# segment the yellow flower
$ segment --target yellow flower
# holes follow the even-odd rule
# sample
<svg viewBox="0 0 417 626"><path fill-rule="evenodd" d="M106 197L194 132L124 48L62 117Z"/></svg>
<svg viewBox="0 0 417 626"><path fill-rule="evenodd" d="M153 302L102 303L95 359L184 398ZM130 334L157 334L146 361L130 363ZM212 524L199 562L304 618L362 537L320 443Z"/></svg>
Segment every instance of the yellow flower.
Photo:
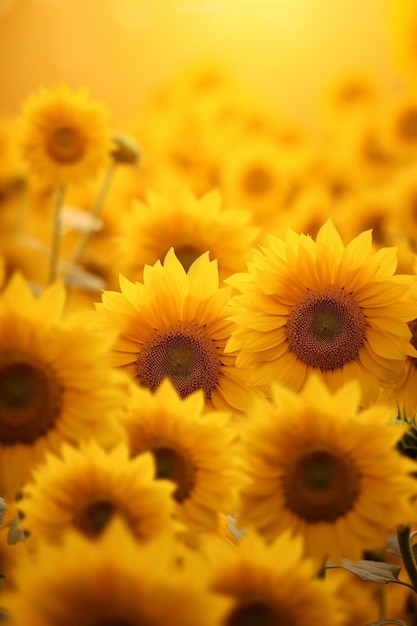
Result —
<svg viewBox="0 0 417 626"><path fill-rule="evenodd" d="M67 532L61 546L45 543L39 546L34 561L22 561L15 573L16 591L2 596L2 607L12 614L14 623L35 626L107 626L142 624L181 626L218 626L228 606L228 602L207 589L204 570L188 558L185 566L180 547L175 545L170 537L166 535L144 545L138 543L119 520L115 520L106 531L95 541L90 541L77 533Z"/></svg>
<svg viewBox="0 0 417 626"><path fill-rule="evenodd" d="M376 399L380 385L391 386L399 380L404 370L406 355L417 356L417 352L410 343L410 332L406 323L415 317L417 303L409 296L410 288L417 281L411 276L394 276L396 265L396 248L385 248L373 253L370 231L363 232L345 247L332 222L328 221L320 230L315 243L311 238L288 231L285 240L270 237L268 246L256 253L247 274L239 274L226 280L241 291L241 295L235 297L238 312L232 317L239 326L225 350L241 351L236 361L238 365L252 368L252 383L267 388L275 380L298 391L313 372L317 372L331 389L338 389L346 380L357 379L361 386L363 404L369 404Z"/></svg>
<svg viewBox="0 0 417 626"><path fill-rule="evenodd" d="M142 280L144 265L151 265L164 258L168 250L173 247L176 255L186 271L195 260L202 254L209 250L211 260L217 259L221 281L233 273L244 270L251 253L251 248L259 231L250 224L250 213L241 210L222 207L222 198L218 191L212 191L198 199L185 188L180 191L165 196L149 194L147 203L136 202L130 214L124 221L124 229L119 241L120 272L130 280Z"/></svg>
<svg viewBox="0 0 417 626"><path fill-rule="evenodd" d="M317 572L312 562L303 558L303 546L300 538L291 538L289 532L281 535L270 545L266 545L253 531L249 530L235 550L226 552L223 559L214 568L212 587L217 593L233 600L233 604L224 621L224 626L244 626L248 624L257 624L303 626L307 624L320 624L320 626L335 626L344 623L344 615L341 604L336 595L336 586L327 580L319 580L316 576Z"/></svg>
<svg viewBox="0 0 417 626"><path fill-rule="evenodd" d="M112 423L127 402L125 395L130 382L106 364L106 354L114 335L97 329L91 313L75 314L66 318L62 316L65 299L65 289L58 283L50 287L37 299L21 276L16 273L3 292L0 301L0 493L7 497L13 497L16 491L29 476L34 463L41 461L48 450L57 452L64 440L72 444L95 435L105 443L111 443L118 432Z"/></svg>
<svg viewBox="0 0 417 626"><path fill-rule="evenodd" d="M107 125L108 113L101 103L90 100L85 90L73 91L64 83L54 88L43 89L38 93L31 95L23 106L21 136L22 154L34 174L54 184L78 183L98 174L107 163L112 145Z"/></svg>
<svg viewBox="0 0 417 626"><path fill-rule="evenodd" d="M408 357L406 365L406 369L404 375L394 388L389 396L391 401L398 406L401 413L405 416L407 420L415 420L417 415L417 358L413 357ZM417 345L417 318L409 323L409 325L412 335L410 342L415 348Z"/></svg>
<svg viewBox="0 0 417 626"><path fill-rule="evenodd" d="M228 319L230 312L229 308L230 288L219 288L217 261L210 261L208 253L202 255L192 264L187 274L172 249L167 253L163 266L159 261L153 266L146 266L144 270L144 283L132 283L124 277L120 277L121 293L105 291L97 307L106 326L120 331L110 356L110 362L126 371L138 384L155 391L166 376L170 379L180 396L184 397L199 389L203 389L208 409L244 411L255 393L247 387L246 372L235 366L236 355L224 353L226 343L235 327L234 323Z"/></svg>
<svg viewBox="0 0 417 626"><path fill-rule="evenodd" d="M136 401L131 411L122 421L127 434L128 444L132 456L151 451L155 461L155 477L171 480L176 484L173 497L177 504L176 512L180 519L196 530L215 529L218 524L218 513L229 513L234 510L238 480L236 468L235 431L230 423L228 414L217 412L203 414L204 398L201 390L183 399L178 396L167 379L154 394L145 389L138 389Z"/></svg>
<svg viewBox="0 0 417 626"><path fill-rule="evenodd" d="M241 206L251 212L254 223L263 225L275 220L290 186L291 180L286 152L273 140L265 138L238 143L223 159L220 169L220 187L228 205Z"/></svg>
<svg viewBox="0 0 417 626"><path fill-rule="evenodd" d="M98 537L116 515L122 517L126 525L139 540L146 541L169 526L172 503L172 484L167 481L154 481L154 461L150 454L131 459L124 441L107 453L94 440L80 445L78 449L66 445L62 446L60 457L48 455L44 463L34 470L32 480L23 487L23 498L19 500L18 508L23 520L21 525L36 541L44 537L53 541L60 541L65 530L70 526L90 538Z"/></svg>
<svg viewBox="0 0 417 626"><path fill-rule="evenodd" d="M249 413L250 420L242 435L244 442L244 456L251 485L242 490L242 506L239 522L242 526L253 525L269 541L287 529L304 538L306 555L322 563L324 559L337 560L343 557L360 559L363 550L382 549L385 545L387 533L397 525L409 523L415 518L410 499L416 494L416 484L410 473L415 471L415 463L402 456L394 447L405 431L397 424L390 424L394 414L388 406L377 406L358 412L360 392L357 383L350 383L333 395L328 391L319 378L313 377L299 395L282 387L274 386L272 403L259 399Z"/></svg>

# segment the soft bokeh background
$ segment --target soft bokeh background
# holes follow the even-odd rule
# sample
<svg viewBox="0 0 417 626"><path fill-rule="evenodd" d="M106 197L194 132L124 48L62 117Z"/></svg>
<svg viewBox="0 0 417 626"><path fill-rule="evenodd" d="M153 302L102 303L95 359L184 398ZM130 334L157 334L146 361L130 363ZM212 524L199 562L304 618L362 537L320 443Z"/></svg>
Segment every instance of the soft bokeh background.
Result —
<svg viewBox="0 0 417 626"><path fill-rule="evenodd" d="M289 118L315 129L320 118L323 92L336 76L356 70L369 71L388 93L400 89L404 78L401 66L393 49L392 6L404 8L410 0L246 0L0 0L0 114L13 114L31 90L63 80L75 87L87 85L94 96L106 100L117 118L133 116L148 94L188 64L202 58L223 59L240 81Z"/></svg>

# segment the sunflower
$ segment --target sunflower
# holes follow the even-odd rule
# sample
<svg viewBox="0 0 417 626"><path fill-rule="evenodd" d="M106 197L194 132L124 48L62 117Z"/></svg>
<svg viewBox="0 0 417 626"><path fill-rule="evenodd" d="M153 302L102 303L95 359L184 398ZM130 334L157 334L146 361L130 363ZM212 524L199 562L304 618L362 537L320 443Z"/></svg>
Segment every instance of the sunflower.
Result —
<svg viewBox="0 0 417 626"><path fill-rule="evenodd" d="M238 288L242 294L233 298L238 310L232 318L238 325L225 351L240 351L236 361L237 365L252 368L252 383L267 389L274 379L298 391L313 372L318 373L331 389L338 389L346 380L357 379L361 384L363 404L368 404L376 399L380 385L391 386L399 380L405 368L406 355L417 356L417 352L410 342L411 335L406 322L416 317L417 304L410 294L411 286L416 284L415 276L393 276L396 266L396 248L383 248L375 253L372 248L371 232L366 230L344 247L333 224L329 219L320 230L315 243L311 238L288 231L284 240L270 236L268 245L256 253L247 273L233 276L226 281Z"/></svg>
<svg viewBox="0 0 417 626"><path fill-rule="evenodd" d="M250 211L255 224L265 225L275 220L276 214L291 186L291 180L286 152L273 139L261 139L242 141L227 153L220 165L220 188L227 204L242 207Z"/></svg>
<svg viewBox="0 0 417 626"><path fill-rule="evenodd" d="M176 545L170 537L165 535L145 545L139 544L119 520L115 520L103 534L94 542L74 532L66 533L60 546L46 543L40 545L34 561L22 561L15 574L16 591L3 595L2 605L13 617L13 623L37 626L108 626L138 624L184 626L218 626L228 607L228 601L207 590L204 569L189 558L184 560L180 546Z"/></svg>
<svg viewBox="0 0 417 626"><path fill-rule="evenodd" d="M120 443L110 451L105 451L94 440L80 445L78 449L64 444L59 457L49 454L44 462L34 470L32 480L23 487L23 497L18 504L19 513L22 519L21 527L36 539L45 537L53 541L60 540L65 530L70 526L89 537L96 537L100 535L114 516L119 514L125 521L127 526L139 540L146 541L168 526L172 507L171 494L174 486L167 481L154 481L154 461L150 454L131 459L125 442Z"/></svg>
<svg viewBox="0 0 417 626"><path fill-rule="evenodd" d="M126 431L130 453L133 456L151 451L155 461L155 477L169 480L175 483L174 499L177 504L177 516L194 530L216 529L218 525L218 513L231 513L236 505L236 490L239 478L236 465L235 430L230 423L229 416L220 412L204 413L204 394L199 391L183 399L179 397L169 381L165 380L154 394L146 389L138 388L136 401L131 410L123 419L123 425Z"/></svg>
<svg viewBox="0 0 417 626"><path fill-rule="evenodd" d="M150 265L165 257L168 250L173 247L186 272L192 263L204 252L209 251L211 259L217 259L221 280L238 271L244 270L253 244L259 232L250 222L251 218L249 213L242 210L222 207L222 199L219 191L212 191L198 199L184 187L177 193L166 196L149 194L147 203L136 202L130 214L124 221L124 230L119 240L120 257L120 272L130 280L142 280L144 264Z"/></svg>
<svg viewBox="0 0 417 626"><path fill-rule="evenodd" d="M118 432L115 421L127 403L126 394L130 382L106 364L106 355L114 335L96 327L93 314L88 312L62 317L65 300L65 290L58 282L47 289L39 298L35 297L22 277L16 273L3 291L0 301L0 493L11 498L29 476L33 463L41 461L47 450L58 452L62 442L75 443L83 439L96 436L105 444L112 443Z"/></svg>
<svg viewBox="0 0 417 626"><path fill-rule="evenodd" d="M332 395L317 377L312 377L300 395L279 386L274 386L272 403L260 398L249 413L250 422L242 435L247 476L252 483L242 490L242 506L238 524L244 526L254 526L269 542L286 529L304 538L306 555L322 563L324 559L338 560L343 557L354 559L361 558L362 551L384 548L388 531L397 525L410 523L415 515L410 502L417 488L410 474L415 470L415 463L402 456L394 447L403 434L404 428L390 423L395 415L389 406L382 405L359 411L360 390L357 383L351 382Z"/></svg>
<svg viewBox="0 0 417 626"><path fill-rule="evenodd" d="M401 379L387 395L389 399L397 405L401 414L408 420L415 420L417 413L417 358L410 356L407 360L405 373ZM417 319L415 319L409 323L409 325L412 335L410 342L416 349L417 345Z"/></svg>
<svg viewBox="0 0 417 626"><path fill-rule="evenodd" d="M21 143L23 156L33 173L55 185L80 182L97 175L107 163L112 145L107 125L108 115L106 108L101 102L92 101L85 90L74 91L65 84L61 84L54 88L43 89L29 97L23 106L21 124Z"/></svg>
<svg viewBox="0 0 417 626"><path fill-rule="evenodd" d="M221 626L245 626L249 624L261 624L267 626L286 624L293 626L301 626L308 623L333 626L344 623L344 611L336 596L336 586L328 581L317 579L313 562L303 558L302 539L291 537L289 532L281 535L269 546L253 531L248 531L239 545L233 552L228 551L215 567L212 576L212 590L234 601Z"/></svg>
<svg viewBox="0 0 417 626"><path fill-rule="evenodd" d="M199 389L203 389L208 409L244 411L255 393L247 385L246 372L235 366L236 354L225 354L226 343L235 328L234 323L228 319L229 309L230 287L220 288L216 261L210 261L208 252L200 256L190 267L187 273L171 248L165 257L163 266L159 261L152 266L144 266L144 283L132 283L124 277L120 278L121 293L104 291L101 302L96 305L105 326L119 331L119 335L109 356L111 364L122 368L140 385L155 391L164 378L168 377L182 398Z"/></svg>

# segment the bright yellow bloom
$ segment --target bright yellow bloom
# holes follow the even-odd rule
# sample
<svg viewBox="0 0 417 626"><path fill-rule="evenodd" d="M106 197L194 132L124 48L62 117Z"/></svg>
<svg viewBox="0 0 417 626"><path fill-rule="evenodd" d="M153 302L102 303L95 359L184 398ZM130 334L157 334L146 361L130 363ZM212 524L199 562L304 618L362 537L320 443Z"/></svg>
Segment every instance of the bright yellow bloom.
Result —
<svg viewBox="0 0 417 626"><path fill-rule="evenodd" d="M118 625L187 626L219 626L229 602L208 590L204 568L187 558L185 564L181 547L176 545L170 537L165 535L145 545L138 543L119 520L115 520L106 532L95 541L88 540L77 533L68 532L60 546L45 543L39 546L34 561L22 561L15 572L16 592L2 595L2 607L12 614L14 623L35 626L114 626Z"/></svg>
<svg viewBox="0 0 417 626"><path fill-rule="evenodd" d="M249 413L249 422L242 434L247 475L252 483L243 490L240 523L243 527L254 525L267 540L271 540L287 529L304 538L305 553L321 564L324 559L337 560L343 557L354 559L361 558L362 551L384 548L388 531L398 525L412 522L415 515L410 501L417 491L415 480L410 476L416 467L414 462L404 457L394 447L404 432L404 428L392 423L394 415L390 407L382 405L359 411L360 390L357 383L351 382L332 396L317 376L313 377L299 395L278 385L273 388L273 402L258 400Z"/></svg>
<svg viewBox="0 0 417 626"><path fill-rule="evenodd" d="M106 354L115 335L96 328L94 316L88 312L64 317L65 291L62 285L57 283L46 290L39 298L35 297L21 276L17 273L3 291L0 301L0 493L11 498L29 476L34 464L42 460L48 450L58 452L63 441L75 444L81 440L95 436L110 445L118 432L113 422L126 405L126 392L130 382L106 364Z"/></svg>
<svg viewBox="0 0 417 626"><path fill-rule="evenodd" d="M244 270L252 248L259 231L250 222L250 213L242 210L223 207L220 192L212 191L201 198L197 198L184 187L180 191L165 195L149 194L146 203L136 202L123 222L123 231L119 239L120 272L130 280L142 280L144 267L164 258L169 249L173 247L177 257L181 262L185 270L202 254L209 251L211 260L217 259L220 281L236 272Z"/></svg>
<svg viewBox="0 0 417 626"><path fill-rule="evenodd" d="M274 380L298 391L313 372L320 375L330 389L338 389L346 380L357 379L361 385L362 401L365 405L372 403L377 397L380 385L391 386L397 382L404 371L406 355L417 356L417 352L410 343L410 332L406 322L416 317L417 301L410 294L410 287L416 283L415 277L394 275L396 267L396 248L383 248L377 252L373 251L370 231L363 232L345 247L332 222L328 221L320 230L315 240L288 230L285 241L270 236L269 245L256 253L247 273L234 276L227 280L242 292L234 298L238 312L232 317L239 327L225 349L240 352L236 364L252 368L252 384L267 389Z"/></svg>
<svg viewBox="0 0 417 626"><path fill-rule="evenodd" d="M226 343L236 326L229 318L230 288L219 288L219 279L216 261L210 261L208 253L201 256L192 264L187 273L172 249L167 253L163 266L159 261L153 266L145 266L143 283L133 283L124 278L120 277L121 293L105 291L97 308L106 326L119 332L110 357L110 362L126 371L140 385L154 391L158 388L164 378L169 378L180 396L184 397L199 389L203 389L208 410L245 411L254 393L247 385L246 372L235 365L236 354L225 354Z"/></svg>
<svg viewBox="0 0 417 626"><path fill-rule="evenodd" d="M341 604L336 595L336 586L327 580L320 580L316 577L317 569L312 561L303 558L303 546L300 538L290 537L289 531L279 536L272 544L268 545L253 531L249 530L235 550L226 552L214 567L212 588L220 594L233 600L233 604L222 626L242 626L248 624L257 624L303 626L307 624L320 624L320 626L334 626L344 624L345 617Z"/></svg>
<svg viewBox="0 0 417 626"><path fill-rule="evenodd" d="M43 89L38 93L31 95L23 105L22 116L21 141L23 155L33 173L53 184L78 183L98 174L107 163L112 145L107 124L108 112L102 103L91 101L85 90L74 91L64 84L51 89Z"/></svg>
<svg viewBox="0 0 417 626"><path fill-rule="evenodd" d="M32 480L23 488L23 498L19 500L18 509L23 518L22 528L30 533L36 543L38 539L46 538L53 541L60 541L65 530L71 527L91 538L98 537L115 516L120 516L134 535L141 541L146 541L168 527L173 506L171 498L173 487L169 481L154 481L154 463L151 454L130 459L126 443L122 442L110 451L104 451L94 440L80 445L78 449L63 444L60 456L48 455L44 463L34 470Z"/></svg>
<svg viewBox="0 0 417 626"><path fill-rule="evenodd" d="M131 456L151 452L155 461L155 478L160 479L167 479L175 483L174 499L177 504L176 515L192 529L198 530L215 529L218 524L218 513L230 513L236 508L236 489L239 483L236 465L236 432L230 422L229 415L219 412L204 413L204 394L199 391L183 399L179 397L168 380L166 379L153 395L149 390L139 388L129 414L123 418L123 425L126 431Z"/></svg>

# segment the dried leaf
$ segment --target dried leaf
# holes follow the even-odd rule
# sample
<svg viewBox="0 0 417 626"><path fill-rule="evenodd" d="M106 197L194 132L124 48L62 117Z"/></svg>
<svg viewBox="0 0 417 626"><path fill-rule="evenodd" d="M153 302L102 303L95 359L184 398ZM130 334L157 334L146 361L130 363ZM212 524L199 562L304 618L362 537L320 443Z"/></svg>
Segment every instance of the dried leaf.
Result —
<svg viewBox="0 0 417 626"><path fill-rule="evenodd" d="M72 231L81 233L90 232L96 232L102 229L103 224L102 220L94 216L90 213L73 206L65 205L62 210L62 225L63 231Z"/></svg>
<svg viewBox="0 0 417 626"><path fill-rule="evenodd" d="M95 274L86 271L79 266L73 266L68 272L65 278L66 285L71 288L79 288L92 293L100 292L106 288L106 283L102 278Z"/></svg>
<svg viewBox="0 0 417 626"><path fill-rule="evenodd" d="M20 521L18 516L11 521L9 525L9 529L7 537L7 541L10 545L14 545L20 541L24 541L26 537L24 532L20 525Z"/></svg>
<svg viewBox="0 0 417 626"><path fill-rule="evenodd" d="M330 568L341 567L357 575L364 580L369 580L381 584L385 584L391 582L403 584L398 578L401 568L400 566L377 561L360 560L355 562L348 559L342 559L341 564L328 563L325 568Z"/></svg>
<svg viewBox="0 0 417 626"><path fill-rule="evenodd" d="M407 624L401 619L381 619L376 622L372 622L372 624L368 624L365 626L384 626L385 623L385 626L407 626Z"/></svg>
<svg viewBox="0 0 417 626"><path fill-rule="evenodd" d="M5 513L6 515L7 509L7 505L5 501L1 496L0 499L0 525L3 521Z"/></svg>

